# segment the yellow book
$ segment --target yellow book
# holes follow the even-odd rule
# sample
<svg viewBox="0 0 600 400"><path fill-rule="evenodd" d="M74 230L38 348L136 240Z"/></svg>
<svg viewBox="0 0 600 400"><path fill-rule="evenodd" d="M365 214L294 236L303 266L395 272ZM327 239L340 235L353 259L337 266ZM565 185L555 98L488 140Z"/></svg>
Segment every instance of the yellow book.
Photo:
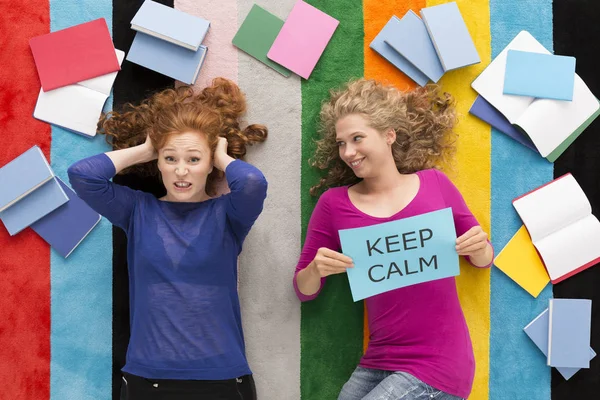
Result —
<svg viewBox="0 0 600 400"><path fill-rule="evenodd" d="M526 228L523 225L494 259L494 265L502 271L534 297L537 297L550 280L549 276L543 263L533 244Z"/></svg>

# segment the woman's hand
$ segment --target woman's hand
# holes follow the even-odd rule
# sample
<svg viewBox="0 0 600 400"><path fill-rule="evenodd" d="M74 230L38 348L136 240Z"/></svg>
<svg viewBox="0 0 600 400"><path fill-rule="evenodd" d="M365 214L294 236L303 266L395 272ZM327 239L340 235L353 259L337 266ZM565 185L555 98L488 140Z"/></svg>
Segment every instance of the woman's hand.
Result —
<svg viewBox="0 0 600 400"><path fill-rule="evenodd" d="M158 158L158 154L152 143L149 135L148 134L145 141L142 145L144 150L147 155L148 160L146 161L151 161L156 159Z"/></svg>
<svg viewBox="0 0 600 400"><path fill-rule="evenodd" d="M227 154L228 143L226 138L222 137L219 137L217 145L214 152L213 159L213 165L218 169L224 172L230 162L235 160Z"/></svg>
<svg viewBox="0 0 600 400"><path fill-rule="evenodd" d="M351 258L343 254L324 247L321 247L317 252L309 267L312 268L313 273L321 277L325 277L330 275L342 273L346 272L347 268L351 268L354 266L353 261Z"/></svg>
<svg viewBox="0 0 600 400"><path fill-rule="evenodd" d="M459 255L470 257L472 263L478 266L484 266L488 265L492 262L493 254L492 248L488 241L488 234L479 226L475 226L456 239L456 250Z"/></svg>

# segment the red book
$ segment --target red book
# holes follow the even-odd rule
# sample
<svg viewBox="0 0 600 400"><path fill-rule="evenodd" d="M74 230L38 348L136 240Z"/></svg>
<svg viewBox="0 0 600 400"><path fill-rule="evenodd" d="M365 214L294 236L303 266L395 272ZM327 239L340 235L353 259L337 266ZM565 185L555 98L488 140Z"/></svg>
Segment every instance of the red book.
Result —
<svg viewBox="0 0 600 400"><path fill-rule="evenodd" d="M47 91L120 70L120 66L116 56L115 49L105 19L101 18L89 22L40 36L35 37L30 40L30 45L37 68L43 91Z"/></svg>

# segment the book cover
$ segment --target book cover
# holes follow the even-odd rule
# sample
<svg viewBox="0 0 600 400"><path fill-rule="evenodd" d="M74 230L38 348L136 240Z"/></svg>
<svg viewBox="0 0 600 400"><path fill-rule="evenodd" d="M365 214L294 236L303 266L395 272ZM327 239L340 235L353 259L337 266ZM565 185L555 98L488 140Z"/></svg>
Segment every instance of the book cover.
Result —
<svg viewBox="0 0 600 400"><path fill-rule="evenodd" d="M588 299L549 299L549 309L548 353L547 362L548 366L575 368L589 368L590 354L589 350L591 337L591 312L592 302Z"/></svg>
<svg viewBox="0 0 600 400"><path fill-rule="evenodd" d="M548 342L549 318L548 307L545 310L527 325L524 329L524 331L527 335L540 350L547 359L548 351ZM571 378L580 368L556 367L557 371L567 380ZM596 352L589 346L589 359L591 360L596 356Z"/></svg>
<svg viewBox="0 0 600 400"><path fill-rule="evenodd" d="M100 214L91 209L85 202L78 197L74 191L59 178L56 178L61 187L68 197L68 202L45 216L30 226L39 235L56 251L64 258L68 257L72 252L85 238L93 228L97 225L101 218Z"/></svg>
<svg viewBox="0 0 600 400"><path fill-rule="evenodd" d="M120 70L111 36L104 18L95 20L44 35L35 37L30 40L30 45L43 90L48 91L64 86Z"/></svg>
<svg viewBox="0 0 600 400"><path fill-rule="evenodd" d="M5 210L53 178L54 175L44 155L38 146L34 146L29 149L5 165L0 170L0 212Z"/></svg>
<svg viewBox="0 0 600 400"><path fill-rule="evenodd" d="M550 281L550 279L544 265L533 244L525 226L522 226L494 259L494 265L530 294L534 297L537 297Z"/></svg>
<svg viewBox="0 0 600 400"><path fill-rule="evenodd" d="M399 53L386 43L386 39L399 35L401 23L399 18L393 15L390 19L370 44L369 47L380 55L415 82L421 86L425 86L430 79L424 74L409 61Z"/></svg>
<svg viewBox="0 0 600 400"><path fill-rule="evenodd" d="M479 63L480 59L477 50L456 2L450 2L443 4L421 9L420 14L434 45L437 54L444 70L447 71Z"/></svg>
<svg viewBox="0 0 600 400"><path fill-rule="evenodd" d="M1 212L0 217L10 235L13 236L48 214L66 203L68 198L55 178L53 178L26 196L15 204Z"/></svg>
<svg viewBox="0 0 600 400"><path fill-rule="evenodd" d="M116 72L62 87L48 92L40 91L33 116L37 119L89 137L96 136L97 124L104 105L110 94L112 86L117 76ZM121 50L116 50L118 60L121 65L125 55Z"/></svg>
<svg viewBox="0 0 600 400"><path fill-rule="evenodd" d="M267 54L268 58L304 78L308 79L338 26L339 21L309 4L299 0L295 4Z"/></svg>
<svg viewBox="0 0 600 400"><path fill-rule="evenodd" d="M259 6L255 3L239 28L232 41L233 45L286 77L292 75L289 70L274 62L267 57L268 52L280 31L284 23L281 19Z"/></svg>
<svg viewBox="0 0 600 400"><path fill-rule="evenodd" d="M137 31L129 52L126 58L129 61L149 69L187 84L191 84L195 83L206 56L208 49L203 45L195 52L174 44Z"/></svg>
<svg viewBox="0 0 600 400"><path fill-rule="evenodd" d="M507 54L503 93L508 94L569 101L573 99L576 59L572 57L513 50L509 50Z"/></svg>
<svg viewBox="0 0 600 400"><path fill-rule="evenodd" d="M146 0L142 5L131 21L131 29L165 40L193 51L197 51L210 27L210 22L200 17L192 15L176 9L150 0Z"/></svg>
<svg viewBox="0 0 600 400"><path fill-rule="evenodd" d="M436 84L444 74L444 70L436 52L426 27L421 18L410 9L399 22L395 34L385 39L385 42L404 57L432 81Z"/></svg>

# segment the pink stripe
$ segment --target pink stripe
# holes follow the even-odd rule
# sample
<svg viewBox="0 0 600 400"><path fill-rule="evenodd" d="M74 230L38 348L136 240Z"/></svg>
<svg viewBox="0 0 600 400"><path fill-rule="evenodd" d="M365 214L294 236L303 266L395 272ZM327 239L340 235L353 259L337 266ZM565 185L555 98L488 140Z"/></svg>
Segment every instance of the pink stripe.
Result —
<svg viewBox="0 0 600 400"><path fill-rule="evenodd" d="M201 17L209 21L211 25L203 44L209 48L205 61L195 85L197 87L205 87L214 77L224 77L237 82L238 78L238 57L237 50L231 43L237 29L237 0L174 0L175 8L190 14Z"/></svg>

